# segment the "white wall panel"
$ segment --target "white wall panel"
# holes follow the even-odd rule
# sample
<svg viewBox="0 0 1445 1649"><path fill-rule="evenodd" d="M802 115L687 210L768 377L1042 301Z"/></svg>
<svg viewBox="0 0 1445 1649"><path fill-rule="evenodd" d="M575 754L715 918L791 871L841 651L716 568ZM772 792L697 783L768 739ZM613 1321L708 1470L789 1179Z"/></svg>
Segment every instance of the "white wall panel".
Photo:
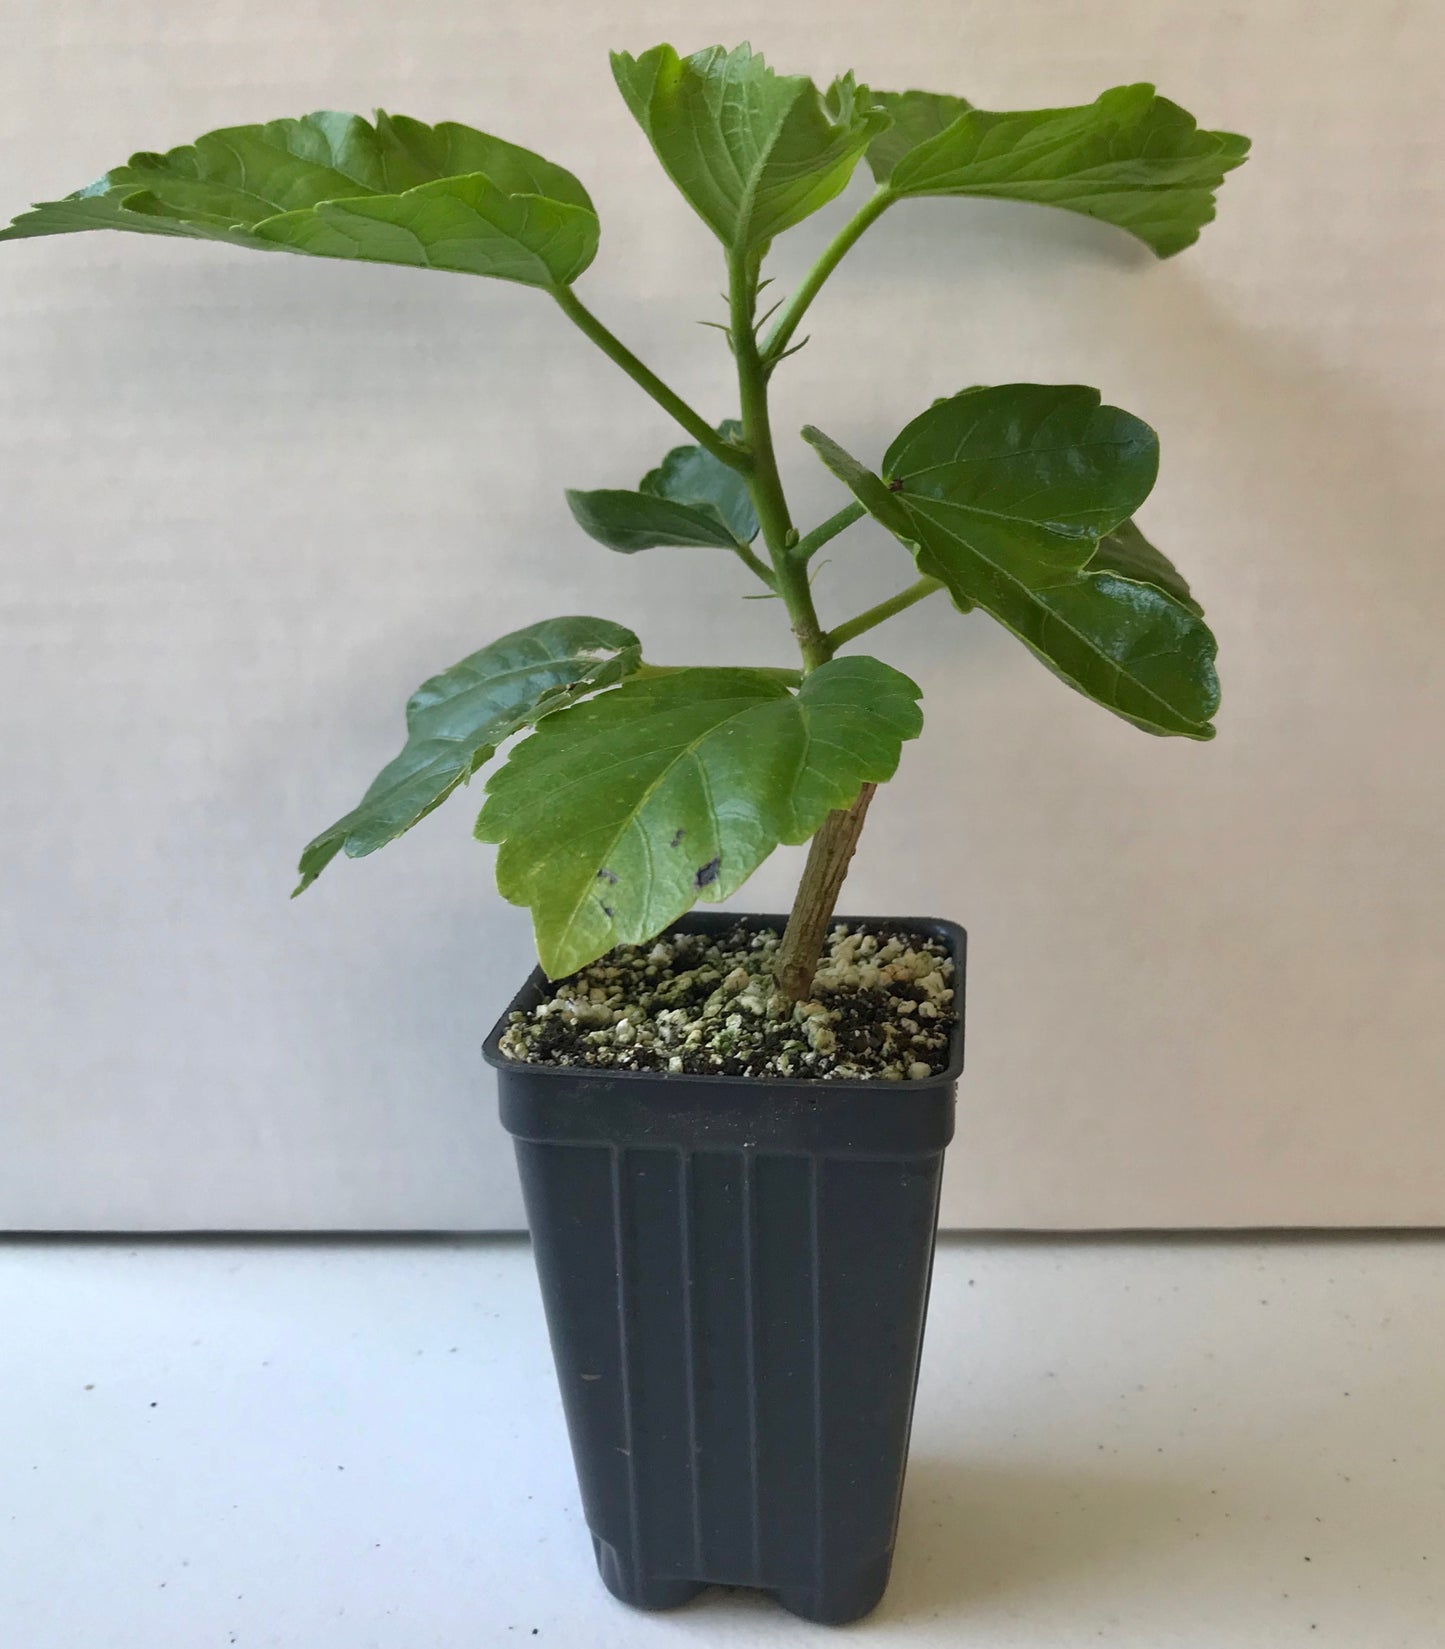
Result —
<svg viewBox="0 0 1445 1649"><path fill-rule="evenodd" d="M939 911L972 930L970 1059L947 1215L969 1226L1445 1223L1445 861L1442 267L1445 175L1437 72L1445 20L1426 0L1236 5L798 1L789 7L456 0L219 4L8 0L0 82L0 202L8 211L78 186L127 154L242 119L373 104L492 128L576 168L596 195L605 238L585 295L619 332L710 413L729 410L726 349L692 321L719 314L712 239L669 188L609 82L605 48L750 37L780 65L956 90L995 108L1079 101L1138 77L1257 144L1198 247L1162 265L1117 233L1070 216L1000 203L912 203L870 233L815 309L812 344L779 374L779 428L814 419L867 456L932 397L976 381L1084 380L1162 431L1164 470L1144 525L1188 570L1220 633L1226 700L1214 746L1151 740L1070 694L997 628L926 603L877 636L878 651L924 681L928 729L877 806L845 900L852 909ZM661 414L533 293L489 283L114 235L0 247L0 461L6 528L0 586L0 1225L27 1227L493 1227L517 1220L512 1172L475 1047L529 959L526 915L499 902L461 800L367 863L336 865L304 900L287 902L296 852L394 750L409 689L502 630L563 610L632 620L658 660L787 662L781 614L739 602L745 574L700 552L610 557L572 527L561 487L630 483L673 438ZM832 547L819 598L834 621L908 580L897 547L863 527ZM787 460L805 522L836 506L835 488L800 447ZM777 273L800 271L841 206L781 245ZM770 864L739 904L776 908L799 856Z"/></svg>

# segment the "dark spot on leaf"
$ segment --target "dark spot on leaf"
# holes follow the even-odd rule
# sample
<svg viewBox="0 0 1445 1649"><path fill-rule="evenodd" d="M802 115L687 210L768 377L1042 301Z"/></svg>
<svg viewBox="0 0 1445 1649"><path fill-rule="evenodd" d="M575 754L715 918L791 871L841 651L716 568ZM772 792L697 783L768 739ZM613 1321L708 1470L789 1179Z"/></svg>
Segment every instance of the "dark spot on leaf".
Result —
<svg viewBox="0 0 1445 1649"><path fill-rule="evenodd" d="M597 879L615 885L618 881L618 877L616 873L605 867L598 869L597 875Z"/></svg>
<svg viewBox="0 0 1445 1649"><path fill-rule="evenodd" d="M675 848L680 845L686 834L686 830L682 827L678 827L670 841L669 846Z"/></svg>
<svg viewBox="0 0 1445 1649"><path fill-rule="evenodd" d="M695 886L699 889L705 888L717 880L720 868L720 856L715 856L712 860L700 867L695 874Z"/></svg>
<svg viewBox="0 0 1445 1649"><path fill-rule="evenodd" d="M903 491L904 487L904 482L900 479L895 479L888 482L888 490L892 493L899 493Z"/></svg>
<svg viewBox="0 0 1445 1649"><path fill-rule="evenodd" d="M613 918L614 914L613 908L599 901L602 910L609 919Z"/></svg>

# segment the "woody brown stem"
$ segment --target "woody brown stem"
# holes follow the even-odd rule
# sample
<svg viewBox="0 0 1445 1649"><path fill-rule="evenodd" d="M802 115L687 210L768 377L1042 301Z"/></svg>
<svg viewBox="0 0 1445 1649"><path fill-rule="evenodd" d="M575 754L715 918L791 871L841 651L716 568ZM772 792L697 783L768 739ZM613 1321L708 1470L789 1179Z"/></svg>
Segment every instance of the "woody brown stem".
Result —
<svg viewBox="0 0 1445 1649"><path fill-rule="evenodd" d="M865 782L850 808L831 811L813 838L802 877L775 964L778 986L791 1001L801 1001L809 995L820 960L825 936L877 785Z"/></svg>

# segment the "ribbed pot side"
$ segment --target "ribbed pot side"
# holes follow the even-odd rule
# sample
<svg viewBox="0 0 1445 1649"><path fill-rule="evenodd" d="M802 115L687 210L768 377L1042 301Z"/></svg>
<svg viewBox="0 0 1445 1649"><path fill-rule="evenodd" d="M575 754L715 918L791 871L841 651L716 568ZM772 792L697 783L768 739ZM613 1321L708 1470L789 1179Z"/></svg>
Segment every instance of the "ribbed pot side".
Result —
<svg viewBox="0 0 1445 1649"><path fill-rule="evenodd" d="M960 1018L945 1071L923 1082L800 1082L570 1070L513 1063L497 1051L505 1015L485 1047L498 1072L502 1120L512 1135L584 1509L604 1582L619 1598L645 1609L676 1607L712 1583L767 1589L798 1616L836 1624L864 1615L882 1598L891 1565L928 1294L944 1150L952 1134L956 1085L962 1062L964 932L954 924L922 919L867 919L870 927L932 933L950 946ZM733 913L694 913L679 925L689 931L725 931L741 919ZM509 1009L534 1005L546 983L535 973ZM740 918L777 927L780 917Z"/></svg>

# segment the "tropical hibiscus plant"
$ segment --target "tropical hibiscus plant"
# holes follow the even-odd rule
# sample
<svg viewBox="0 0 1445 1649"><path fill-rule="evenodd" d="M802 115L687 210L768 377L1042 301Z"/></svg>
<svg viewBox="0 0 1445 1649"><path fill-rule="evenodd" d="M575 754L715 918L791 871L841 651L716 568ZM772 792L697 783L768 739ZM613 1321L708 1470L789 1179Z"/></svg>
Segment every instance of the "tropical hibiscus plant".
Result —
<svg viewBox="0 0 1445 1649"><path fill-rule="evenodd" d="M650 664L628 626L595 617L549 617L492 642L423 684L406 705L407 741L353 808L305 847L299 893L340 853L360 858L402 835L522 734L488 782L475 834L496 845L500 893L531 910L542 966L554 978L572 973L620 943L648 941L700 901L726 900L779 844L812 843L777 962L778 986L794 1001L805 994L871 796L921 729L918 686L896 668L850 645L900 611L942 592L957 614L984 613L1013 633L1066 684L1148 733L1207 740L1218 702L1214 640L1184 579L1133 523L1157 476L1156 433L1089 387L1037 384L970 387L923 408L874 460L855 457L811 424L801 435L841 485L839 509L817 525L795 524L779 474L768 389L826 281L866 230L911 200L937 196L1005 198L1065 209L1117 226L1164 258L1188 248L1214 215L1214 192L1248 151L1245 138L1206 129L1147 84L1122 85L1081 106L1000 114L945 93L874 91L847 74L827 86L776 72L746 46L680 55L668 45L611 57L615 82L665 171L722 245L739 404L719 423L690 406L596 316L576 289L598 253L599 221L585 186L566 168L470 126L328 112L218 130L163 153L141 152L79 192L22 214L0 239L114 229L501 279L537 289L678 422L687 437L632 487L567 492L580 529L619 554L683 545L732 554L788 617L798 657L779 669ZM916 575L883 603L832 623L820 618L809 567L821 546L867 515L893 536ZM798 285L766 315L758 299L772 242L842 194L861 161L875 184Z"/></svg>

